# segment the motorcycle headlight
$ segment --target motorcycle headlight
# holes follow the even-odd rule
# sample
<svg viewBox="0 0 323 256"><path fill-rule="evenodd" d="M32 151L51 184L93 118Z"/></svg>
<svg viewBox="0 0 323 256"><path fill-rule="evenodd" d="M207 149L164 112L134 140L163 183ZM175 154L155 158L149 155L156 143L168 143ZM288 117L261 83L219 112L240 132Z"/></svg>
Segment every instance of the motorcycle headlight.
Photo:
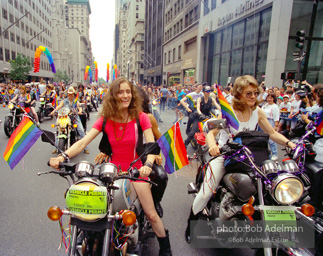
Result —
<svg viewBox="0 0 323 256"><path fill-rule="evenodd" d="M40 98L40 102L44 102L45 100L45 98L41 97Z"/></svg>
<svg viewBox="0 0 323 256"><path fill-rule="evenodd" d="M87 97L87 100L90 101L92 99L89 97Z"/></svg>
<svg viewBox="0 0 323 256"><path fill-rule="evenodd" d="M58 125L62 128L66 128L66 127L68 124L68 118L62 118L58 119Z"/></svg>
<svg viewBox="0 0 323 256"><path fill-rule="evenodd" d="M304 190L304 188L303 184L299 178L294 175L286 173L283 174L279 175L278 175L272 182L271 194L276 201L282 204L290 205L299 200L303 194Z"/></svg>
<svg viewBox="0 0 323 256"><path fill-rule="evenodd" d="M8 109L10 109L10 110L14 108L14 104L13 103L9 103L8 105Z"/></svg>

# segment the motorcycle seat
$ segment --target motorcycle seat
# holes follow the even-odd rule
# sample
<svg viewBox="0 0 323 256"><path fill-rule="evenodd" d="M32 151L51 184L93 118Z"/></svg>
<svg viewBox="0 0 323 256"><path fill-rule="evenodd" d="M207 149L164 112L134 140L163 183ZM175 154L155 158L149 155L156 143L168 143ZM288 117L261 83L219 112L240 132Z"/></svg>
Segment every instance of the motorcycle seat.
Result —
<svg viewBox="0 0 323 256"><path fill-rule="evenodd" d="M314 174L318 173L319 171L323 170L323 163L321 162L316 161L312 161L310 162L306 162L306 164L305 164L307 169L311 170L313 173Z"/></svg>

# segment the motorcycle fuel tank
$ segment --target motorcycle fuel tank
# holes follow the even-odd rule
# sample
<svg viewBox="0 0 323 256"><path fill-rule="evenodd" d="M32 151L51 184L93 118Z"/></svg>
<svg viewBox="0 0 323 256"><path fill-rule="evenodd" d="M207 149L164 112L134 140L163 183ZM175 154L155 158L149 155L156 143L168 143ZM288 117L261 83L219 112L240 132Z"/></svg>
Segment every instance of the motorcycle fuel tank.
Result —
<svg viewBox="0 0 323 256"><path fill-rule="evenodd" d="M256 188L253 183L251 178L246 174L240 173L229 173L224 176L223 180L228 189L237 197L240 201L245 202L249 200L251 196L253 196L256 192Z"/></svg>
<svg viewBox="0 0 323 256"><path fill-rule="evenodd" d="M121 210L129 209L132 204L136 201L137 197L137 195L133 186L129 180L127 179L124 180L123 179L117 180L116 180L113 185L120 188L117 190L113 190L113 195L112 212L113 214L120 211Z"/></svg>

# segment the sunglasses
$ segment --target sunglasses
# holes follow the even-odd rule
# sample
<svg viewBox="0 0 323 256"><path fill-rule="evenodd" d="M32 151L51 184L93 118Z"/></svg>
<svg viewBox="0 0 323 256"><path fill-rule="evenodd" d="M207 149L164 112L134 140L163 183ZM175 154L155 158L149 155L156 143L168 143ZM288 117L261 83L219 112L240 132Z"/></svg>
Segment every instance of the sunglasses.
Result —
<svg viewBox="0 0 323 256"><path fill-rule="evenodd" d="M257 91L255 92L247 92L245 95L246 98L251 98L253 96L258 97L259 96L259 92Z"/></svg>

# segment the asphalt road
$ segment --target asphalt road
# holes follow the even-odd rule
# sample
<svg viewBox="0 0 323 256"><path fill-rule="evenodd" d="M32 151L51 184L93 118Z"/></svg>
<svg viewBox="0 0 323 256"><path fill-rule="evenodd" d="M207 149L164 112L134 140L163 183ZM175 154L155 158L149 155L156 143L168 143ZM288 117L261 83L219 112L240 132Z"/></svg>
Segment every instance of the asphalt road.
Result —
<svg viewBox="0 0 323 256"><path fill-rule="evenodd" d="M12 171L2 157L0 164L1 174L0 183L0 252L0 256L23 256L27 255L38 256L52 256L65 255L63 248L58 250L61 236L58 223L51 221L47 218L47 211L49 207L56 205L65 207L64 193L68 186L66 180L55 174L37 176L38 172L50 170L46 163L52 155L53 146L42 142L40 138L21 161ZM174 174L170 175L167 189L162 202L164 213L163 220L165 227L169 229L173 255L177 256L184 255L197 255L201 256L214 255L252 255L253 251L248 249L194 249L184 241L184 232L193 198L187 194L187 185L194 180L197 165L193 163ZM74 163L81 160L92 161L98 152L98 146L101 134L89 146L90 154L88 155L82 153L73 159ZM164 122L159 124L162 133L171 127L175 118L175 112L170 110L162 113L161 116ZM148 246L146 250L146 255L158 255L159 246L156 238L148 240ZM4 133L2 124L0 128L0 152L2 156L9 140ZM42 129L54 131L49 125L54 121L46 120L41 125ZM0 121L9 113L7 108L0 108ZM97 112L92 112L88 127L92 126L97 117ZM187 153L192 154L193 150L189 148ZM186 133L182 133L184 138Z"/></svg>

